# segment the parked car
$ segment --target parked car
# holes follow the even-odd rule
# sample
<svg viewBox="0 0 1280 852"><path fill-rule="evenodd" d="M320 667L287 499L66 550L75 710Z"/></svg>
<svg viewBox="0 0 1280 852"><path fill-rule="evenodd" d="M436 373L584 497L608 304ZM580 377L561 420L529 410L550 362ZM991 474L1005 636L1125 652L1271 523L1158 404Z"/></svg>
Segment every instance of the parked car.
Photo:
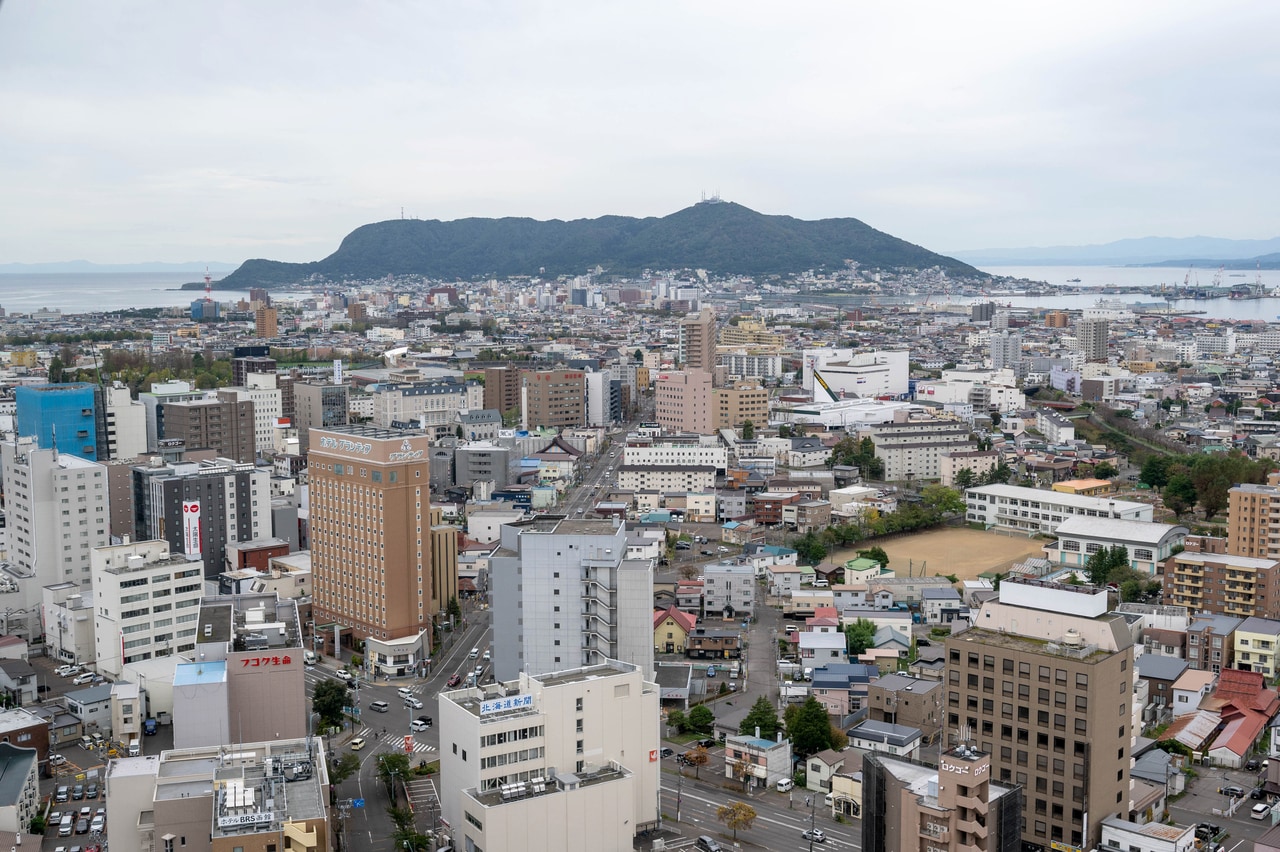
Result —
<svg viewBox="0 0 1280 852"><path fill-rule="evenodd" d="M1205 822L1197 824L1196 835L1204 839L1209 839L1217 836L1221 834L1221 829L1219 825Z"/></svg>
<svg viewBox="0 0 1280 852"><path fill-rule="evenodd" d="M1259 820L1266 819L1270 816L1271 810L1271 805L1263 803L1260 803L1253 806L1250 814L1251 818Z"/></svg>
<svg viewBox="0 0 1280 852"><path fill-rule="evenodd" d="M1263 787L1260 786L1253 789L1250 794L1250 799L1255 800L1264 800L1266 797L1266 793Z"/></svg>
<svg viewBox="0 0 1280 852"><path fill-rule="evenodd" d="M1248 771L1257 771L1260 767L1260 761L1255 758L1250 758L1245 764L1244 768Z"/></svg>
<svg viewBox="0 0 1280 852"><path fill-rule="evenodd" d="M694 847L699 852L722 852L722 846L713 838L707 835L703 835L698 837Z"/></svg>
<svg viewBox="0 0 1280 852"><path fill-rule="evenodd" d="M95 783L91 783L86 787L85 797L88 799L97 799L99 791L98 785Z"/></svg>
<svg viewBox="0 0 1280 852"><path fill-rule="evenodd" d="M715 678L717 671L716 666L712 665L707 667L706 674L706 678Z"/></svg>
<svg viewBox="0 0 1280 852"><path fill-rule="evenodd" d="M48 759L49 764L54 766L59 765L65 762L65 757L60 754L54 753L50 753Z"/></svg>
<svg viewBox="0 0 1280 852"><path fill-rule="evenodd" d="M722 546L718 546L716 549L717 552L722 554L730 552L728 547Z"/></svg>
<svg viewBox="0 0 1280 852"><path fill-rule="evenodd" d="M714 552L709 549L702 549L700 554L707 556L713 556Z"/></svg>
<svg viewBox="0 0 1280 852"><path fill-rule="evenodd" d="M696 741L695 745L708 749L716 747L718 743L715 739L708 738Z"/></svg>
<svg viewBox="0 0 1280 852"><path fill-rule="evenodd" d="M730 681L728 684L728 690L731 692L736 692L737 688L736 682Z"/></svg>
<svg viewBox="0 0 1280 852"><path fill-rule="evenodd" d="M1233 798L1244 798L1246 795L1246 791L1241 787L1233 785L1228 785L1219 789L1220 794Z"/></svg>
<svg viewBox="0 0 1280 852"><path fill-rule="evenodd" d="M72 794L72 800L83 800L85 793L85 786L82 784L78 784L73 787Z"/></svg>
<svg viewBox="0 0 1280 852"><path fill-rule="evenodd" d="M73 685L83 685L91 683L95 679L96 675L87 672L77 675L72 681Z"/></svg>
<svg viewBox="0 0 1280 852"><path fill-rule="evenodd" d="M455 673L448 679L447 683L447 687L451 688L456 687L462 682L462 675Z"/></svg>
<svg viewBox="0 0 1280 852"><path fill-rule="evenodd" d="M87 834L89 830L90 820L82 818L76 821L74 830L75 834Z"/></svg>

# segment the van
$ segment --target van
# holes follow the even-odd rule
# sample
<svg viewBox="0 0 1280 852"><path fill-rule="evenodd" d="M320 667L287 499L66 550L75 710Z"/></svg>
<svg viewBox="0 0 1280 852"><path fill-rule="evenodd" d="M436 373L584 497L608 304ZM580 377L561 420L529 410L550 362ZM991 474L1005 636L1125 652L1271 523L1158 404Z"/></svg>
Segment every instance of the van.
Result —
<svg viewBox="0 0 1280 852"><path fill-rule="evenodd" d="M149 736L156 735L158 732L158 720L151 718L147 718L143 724L143 734Z"/></svg>
<svg viewBox="0 0 1280 852"><path fill-rule="evenodd" d="M1271 811L1271 805L1263 803L1258 803L1253 806L1251 810L1251 818L1258 820L1263 820L1269 818Z"/></svg>
<svg viewBox="0 0 1280 852"><path fill-rule="evenodd" d="M307 650L304 653L304 665L315 665L318 661L318 657L315 651Z"/></svg>
<svg viewBox="0 0 1280 852"><path fill-rule="evenodd" d="M94 743L91 737L84 735L79 738L79 743L82 748L88 750L92 750L94 747Z"/></svg>
<svg viewBox="0 0 1280 852"><path fill-rule="evenodd" d="M68 837L72 835L74 823L74 815L70 813L64 814L59 825L58 834L59 837Z"/></svg>
<svg viewBox="0 0 1280 852"><path fill-rule="evenodd" d="M137 756L141 754L139 741L134 740L130 742L128 749L128 754L130 757Z"/></svg>
<svg viewBox="0 0 1280 852"><path fill-rule="evenodd" d="M794 785L793 780L789 778L781 778L776 783L776 785L778 792L787 792L793 789Z"/></svg>
<svg viewBox="0 0 1280 852"><path fill-rule="evenodd" d="M69 801L70 797L70 787L66 785L57 786L55 797L55 803L64 803Z"/></svg>
<svg viewBox="0 0 1280 852"><path fill-rule="evenodd" d="M372 702L369 706L371 711L382 713L387 713L389 710L389 704L385 701L380 700Z"/></svg>

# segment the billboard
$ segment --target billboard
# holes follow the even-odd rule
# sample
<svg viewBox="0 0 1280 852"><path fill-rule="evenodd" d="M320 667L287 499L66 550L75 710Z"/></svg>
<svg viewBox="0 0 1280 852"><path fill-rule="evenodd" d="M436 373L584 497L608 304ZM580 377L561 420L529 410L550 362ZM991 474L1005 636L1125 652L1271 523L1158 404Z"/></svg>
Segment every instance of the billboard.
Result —
<svg viewBox="0 0 1280 852"><path fill-rule="evenodd" d="M182 505L183 521L183 531L184 553L189 556L200 556L202 551L201 540L201 508L198 501L184 501Z"/></svg>

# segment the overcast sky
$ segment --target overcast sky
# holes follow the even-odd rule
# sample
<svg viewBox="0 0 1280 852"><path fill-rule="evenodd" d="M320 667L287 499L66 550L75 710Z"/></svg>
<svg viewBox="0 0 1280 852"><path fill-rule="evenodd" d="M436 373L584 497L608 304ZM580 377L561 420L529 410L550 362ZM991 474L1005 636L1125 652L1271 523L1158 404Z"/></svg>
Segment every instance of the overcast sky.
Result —
<svg viewBox="0 0 1280 852"><path fill-rule="evenodd" d="M1263 238L1279 236L1280 141L1280 3L1099 3L601 2L222 2L9 0L0 7L0 263L85 259L103 262L321 258L359 224L406 215L422 218L664 216L713 191L759 211L805 218L850 217L935 250L1101 242L1146 235Z"/></svg>

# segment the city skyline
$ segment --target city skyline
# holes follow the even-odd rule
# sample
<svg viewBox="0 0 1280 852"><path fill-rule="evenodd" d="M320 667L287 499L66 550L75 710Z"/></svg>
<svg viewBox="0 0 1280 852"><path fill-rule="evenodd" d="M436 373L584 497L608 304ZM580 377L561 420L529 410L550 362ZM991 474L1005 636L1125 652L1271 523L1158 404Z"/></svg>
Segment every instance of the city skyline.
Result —
<svg viewBox="0 0 1280 852"><path fill-rule="evenodd" d="M822 7L787 11L763 4L647 5L641 14L584 3L538 7L495 2L482 8L278 6L233 3L205 9L147 2L94 4L69 17L41 4L9 2L0 9L0 122L8 155L0 166L8 203L0 217L0 258L35 264L83 258L103 263L319 259L357 226L404 215L417 218L663 216L714 192L762 212L808 219L851 217L941 253L998 246L1101 243L1141 235L1272 238L1267 98L1278 74L1264 43L1280 11L1255 4L1167 4L1155 19L1144 9L1085 4L1069 9L990 3L979 11L933 3L908 8Z"/></svg>

